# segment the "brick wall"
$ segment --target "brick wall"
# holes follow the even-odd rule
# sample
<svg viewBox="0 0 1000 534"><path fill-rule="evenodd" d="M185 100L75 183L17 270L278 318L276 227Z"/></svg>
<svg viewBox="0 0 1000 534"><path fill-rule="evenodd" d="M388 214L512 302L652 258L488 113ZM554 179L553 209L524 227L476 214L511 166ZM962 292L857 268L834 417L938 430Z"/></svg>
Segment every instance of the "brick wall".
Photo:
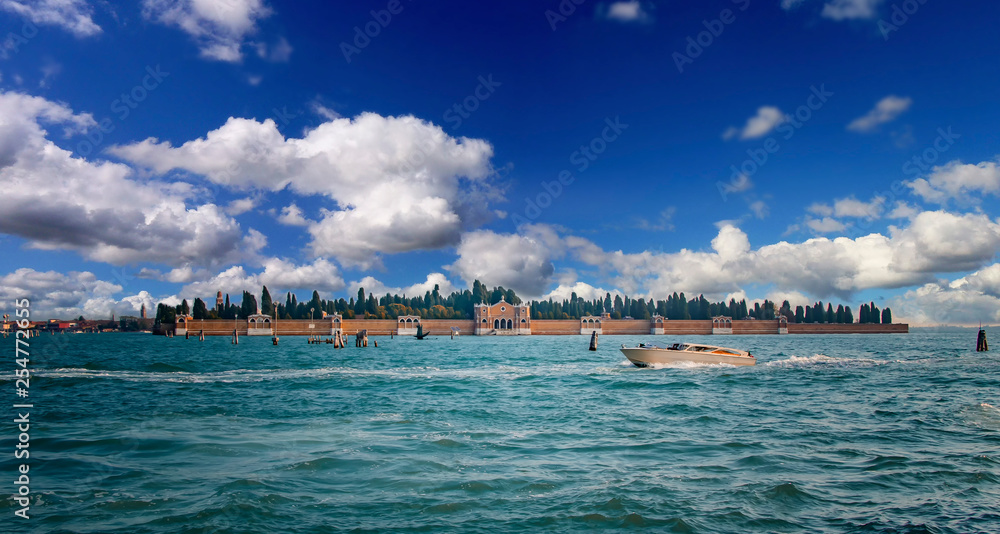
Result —
<svg viewBox="0 0 1000 534"><path fill-rule="evenodd" d="M859 334L908 333L908 324L876 325L872 324L799 324L789 323L788 334ZM207 336L231 336L234 326L242 337L247 333L247 321L219 320L191 320L188 325L188 331L191 336L197 336L202 329ZM330 320L279 320L277 324L278 335L311 335L330 336ZM580 320L531 320L532 335L580 335ZM601 332L605 335L650 335L651 321L603 319ZM396 332L397 320L356 320L344 319L342 328L345 334L352 334L367 328L369 335L388 335ZM712 333L712 322L695 320L668 320L663 323L664 335L708 335ZM433 335L450 335L452 326L459 328L461 335L474 335L475 322L470 320L423 319L423 330ZM733 321L733 334L777 334L778 328L777 321L756 321ZM316 328L308 328L311 323Z"/></svg>

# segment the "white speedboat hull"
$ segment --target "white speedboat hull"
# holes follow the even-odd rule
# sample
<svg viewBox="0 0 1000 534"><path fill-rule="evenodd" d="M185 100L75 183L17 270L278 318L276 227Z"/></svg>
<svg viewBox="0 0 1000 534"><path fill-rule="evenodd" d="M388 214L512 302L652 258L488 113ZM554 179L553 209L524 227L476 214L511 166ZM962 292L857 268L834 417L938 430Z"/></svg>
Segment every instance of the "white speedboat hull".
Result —
<svg viewBox="0 0 1000 534"><path fill-rule="evenodd" d="M621 351L630 362L639 367L646 367L656 365L670 365L680 363L713 364L742 365L756 365L756 359L747 353L730 349L720 349L729 352L736 352L742 354L728 354L712 351L696 352L655 347L634 347L630 348L622 347Z"/></svg>

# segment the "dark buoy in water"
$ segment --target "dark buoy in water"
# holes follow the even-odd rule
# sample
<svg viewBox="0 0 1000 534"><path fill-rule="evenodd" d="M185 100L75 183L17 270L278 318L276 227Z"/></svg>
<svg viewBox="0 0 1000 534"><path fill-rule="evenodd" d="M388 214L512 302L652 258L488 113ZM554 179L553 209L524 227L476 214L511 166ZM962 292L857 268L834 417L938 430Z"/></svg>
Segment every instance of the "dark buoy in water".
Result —
<svg viewBox="0 0 1000 534"><path fill-rule="evenodd" d="M598 335L596 331L594 331L591 338L589 350L592 351L597 351L598 343Z"/></svg>
<svg viewBox="0 0 1000 534"><path fill-rule="evenodd" d="M984 352L988 351L988 344L985 330L981 328L978 333L977 346L977 352Z"/></svg>

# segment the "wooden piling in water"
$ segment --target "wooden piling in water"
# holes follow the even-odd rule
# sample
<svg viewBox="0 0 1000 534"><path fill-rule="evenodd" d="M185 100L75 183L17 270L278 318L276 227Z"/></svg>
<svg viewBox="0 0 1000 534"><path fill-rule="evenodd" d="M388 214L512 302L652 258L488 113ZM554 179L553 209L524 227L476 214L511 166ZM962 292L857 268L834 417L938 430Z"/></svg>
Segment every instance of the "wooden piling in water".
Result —
<svg viewBox="0 0 1000 534"><path fill-rule="evenodd" d="M239 341L238 330L234 329L231 343L234 345L238 345Z"/></svg>
<svg viewBox="0 0 1000 534"><path fill-rule="evenodd" d="M598 335L596 331L592 332L592 337L591 337L589 350L592 351L597 351L598 345Z"/></svg>
<svg viewBox="0 0 1000 534"><path fill-rule="evenodd" d="M205 337L204 330L201 330L199 334L199 341L205 342Z"/></svg>
<svg viewBox="0 0 1000 534"><path fill-rule="evenodd" d="M977 352L985 352L989 350L988 347L986 332L984 329L980 329L978 334L977 343Z"/></svg>

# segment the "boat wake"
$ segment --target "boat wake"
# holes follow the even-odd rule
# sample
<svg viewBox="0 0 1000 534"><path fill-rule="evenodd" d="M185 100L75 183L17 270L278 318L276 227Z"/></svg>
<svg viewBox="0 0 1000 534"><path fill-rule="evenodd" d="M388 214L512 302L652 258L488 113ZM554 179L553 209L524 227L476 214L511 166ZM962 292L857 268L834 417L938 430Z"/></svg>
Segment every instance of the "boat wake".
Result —
<svg viewBox="0 0 1000 534"><path fill-rule="evenodd" d="M893 362L866 358L843 358L833 357L821 354L817 354L807 357L792 356L787 359L765 362L764 366L783 368L837 367L855 368L858 367L870 367L884 365Z"/></svg>

